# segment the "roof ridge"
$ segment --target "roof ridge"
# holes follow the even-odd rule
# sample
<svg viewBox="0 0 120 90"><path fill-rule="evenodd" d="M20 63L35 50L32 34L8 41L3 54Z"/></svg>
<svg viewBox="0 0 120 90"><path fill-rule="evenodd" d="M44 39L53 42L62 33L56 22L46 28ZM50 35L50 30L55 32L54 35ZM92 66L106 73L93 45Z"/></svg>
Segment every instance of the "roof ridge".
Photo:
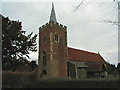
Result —
<svg viewBox="0 0 120 90"><path fill-rule="evenodd" d="M74 48L70 47L67 48L73 49L79 51L81 51L93 54L100 55L97 53L88 51L79 49Z"/></svg>

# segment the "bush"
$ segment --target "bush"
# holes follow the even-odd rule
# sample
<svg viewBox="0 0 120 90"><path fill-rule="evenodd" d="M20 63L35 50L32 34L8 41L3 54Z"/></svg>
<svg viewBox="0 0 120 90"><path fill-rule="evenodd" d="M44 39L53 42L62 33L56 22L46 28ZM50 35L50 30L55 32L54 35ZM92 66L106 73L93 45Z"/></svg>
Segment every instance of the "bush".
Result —
<svg viewBox="0 0 120 90"><path fill-rule="evenodd" d="M30 72L9 72L11 71L4 72L2 73L3 77L2 75L3 81L3 88L118 88L118 79L116 78L112 78L106 79L108 78L100 79L90 79L92 78L86 79L77 79L61 78L55 78L43 79L37 80L36 74L37 76L37 69L36 71Z"/></svg>
<svg viewBox="0 0 120 90"><path fill-rule="evenodd" d="M24 88L24 86L26 82L34 82L36 79L36 72L35 71L31 72L15 72L7 71L3 71L2 74L2 84L3 86L1 87L6 88Z"/></svg>

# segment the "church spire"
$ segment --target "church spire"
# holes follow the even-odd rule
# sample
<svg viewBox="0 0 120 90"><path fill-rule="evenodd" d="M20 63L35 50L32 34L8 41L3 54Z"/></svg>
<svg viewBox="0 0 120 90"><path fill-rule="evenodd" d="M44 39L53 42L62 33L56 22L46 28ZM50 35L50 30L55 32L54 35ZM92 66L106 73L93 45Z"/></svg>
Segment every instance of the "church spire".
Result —
<svg viewBox="0 0 120 90"><path fill-rule="evenodd" d="M50 21L54 21L55 24L57 22L55 12L54 7L54 3L52 3L52 8L50 17Z"/></svg>

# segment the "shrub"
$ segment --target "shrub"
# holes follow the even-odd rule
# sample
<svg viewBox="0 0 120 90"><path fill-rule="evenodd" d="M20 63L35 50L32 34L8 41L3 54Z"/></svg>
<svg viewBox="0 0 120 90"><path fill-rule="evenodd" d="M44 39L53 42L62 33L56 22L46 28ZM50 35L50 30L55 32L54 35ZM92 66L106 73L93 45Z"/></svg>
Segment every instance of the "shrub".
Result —
<svg viewBox="0 0 120 90"><path fill-rule="evenodd" d="M2 73L3 77L2 75L3 83L3 88L118 88L118 79L116 78L112 78L96 79L98 78L94 79L90 78L88 79L82 78L84 79L77 79L61 78L49 78L37 80L36 74L37 76L37 69L36 71L30 72L14 72L6 71L5 73L5 71Z"/></svg>

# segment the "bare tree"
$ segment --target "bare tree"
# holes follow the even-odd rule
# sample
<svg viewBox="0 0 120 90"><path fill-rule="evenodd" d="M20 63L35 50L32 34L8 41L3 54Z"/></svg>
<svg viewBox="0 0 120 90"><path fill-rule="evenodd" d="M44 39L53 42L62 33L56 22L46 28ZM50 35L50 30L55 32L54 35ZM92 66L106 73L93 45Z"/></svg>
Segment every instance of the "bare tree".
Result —
<svg viewBox="0 0 120 90"><path fill-rule="evenodd" d="M102 22L109 23L115 25L120 25L120 19L119 21L120 17L119 19L120 15L120 1L118 0L113 0L113 3L118 3L116 4L118 7L118 21L108 20L103 20L98 22ZM85 1L86 0L82 0L75 8L73 11L74 12L76 12Z"/></svg>
<svg viewBox="0 0 120 90"><path fill-rule="evenodd" d="M82 5L85 0L82 0L79 4L73 11L74 13L77 9L78 11L78 8Z"/></svg>

